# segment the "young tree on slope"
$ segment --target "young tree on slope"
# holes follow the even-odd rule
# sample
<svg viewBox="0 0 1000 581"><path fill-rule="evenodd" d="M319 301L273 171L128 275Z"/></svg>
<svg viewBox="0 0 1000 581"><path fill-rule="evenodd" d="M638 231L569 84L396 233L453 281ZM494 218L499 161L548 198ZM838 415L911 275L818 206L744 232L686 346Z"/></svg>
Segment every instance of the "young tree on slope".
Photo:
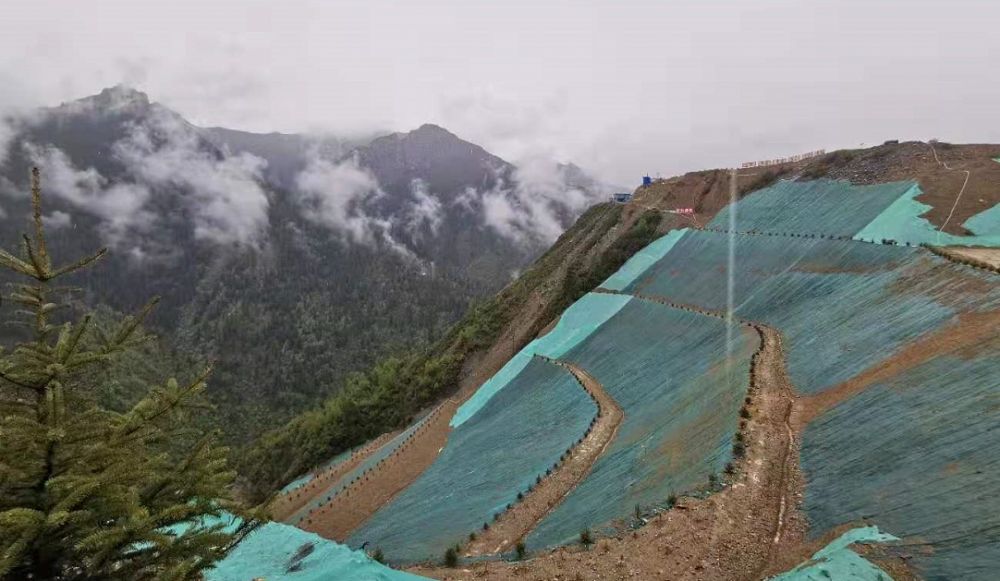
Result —
<svg viewBox="0 0 1000 581"><path fill-rule="evenodd" d="M25 282L14 285L7 301L17 305L31 337L8 352L0 351L0 579L201 579L201 572L222 557L256 524L252 517L228 528L220 517L223 510L236 508L228 492L235 474L226 468L226 450L213 444L215 435L200 433L189 426L189 414L197 409L197 397L204 388L208 369L186 386L172 379L157 387L125 414L105 410L94 404L94 370L148 340L139 326L156 302L152 300L137 316L125 318L113 333L104 333L92 326L88 315L75 322L56 323L60 291L53 283L65 275L90 267L105 254L104 250L66 266L55 267L47 250L42 220L38 169L32 171L33 237L25 234L20 257L0 249L0 268L14 273Z"/></svg>

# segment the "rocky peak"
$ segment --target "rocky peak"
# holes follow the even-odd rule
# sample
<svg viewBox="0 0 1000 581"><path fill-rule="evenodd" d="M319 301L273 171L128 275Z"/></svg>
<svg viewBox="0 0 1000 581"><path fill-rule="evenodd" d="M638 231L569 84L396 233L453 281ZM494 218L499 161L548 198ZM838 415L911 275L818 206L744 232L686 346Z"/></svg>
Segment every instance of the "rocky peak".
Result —
<svg viewBox="0 0 1000 581"><path fill-rule="evenodd" d="M105 114L136 113L148 110L151 106L151 102L146 94L133 88L123 85L117 85L102 90L100 93L65 103L56 108L55 111L73 114L88 112Z"/></svg>

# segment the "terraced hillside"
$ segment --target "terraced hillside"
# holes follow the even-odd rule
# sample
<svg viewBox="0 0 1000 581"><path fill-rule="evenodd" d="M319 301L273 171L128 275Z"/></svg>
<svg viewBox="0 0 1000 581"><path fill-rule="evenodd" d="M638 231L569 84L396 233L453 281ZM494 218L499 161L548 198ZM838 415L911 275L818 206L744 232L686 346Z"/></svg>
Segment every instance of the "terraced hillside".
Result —
<svg viewBox="0 0 1000 581"><path fill-rule="evenodd" d="M359 505L390 481L404 485L346 529L344 511L330 510L321 516L350 546L376 548L395 565L411 565L413 572L443 578L463 573L435 565L450 547L474 578L553 578L750 579L783 573L783 580L851 573L863 579L989 579L1000 558L999 433L995 430L1000 371L1000 276L987 263L966 260L934 243L980 246L986 255L1000 244L1000 181L972 212L956 197L943 198L934 167L919 164L910 179L858 185L819 176L867 171L880 162L882 174L899 177L919 146L905 143L887 154L884 148L780 168L766 179L710 171L653 185L626 208L602 207L588 214L530 271L497 299L517 300L490 348L467 359L463 381L439 410L432 445L401 445L419 426L345 460L383 468L352 473ZM686 197L704 202L687 229L681 216L658 217ZM645 235L642 248L628 247L629 233L652 216L659 239ZM723 187L734 191L742 201L720 212ZM314 494L308 507L337 501L337 490ZM976 149L947 149L962 159ZM977 197L989 190L976 176ZM970 176L982 165L973 157Z"/></svg>

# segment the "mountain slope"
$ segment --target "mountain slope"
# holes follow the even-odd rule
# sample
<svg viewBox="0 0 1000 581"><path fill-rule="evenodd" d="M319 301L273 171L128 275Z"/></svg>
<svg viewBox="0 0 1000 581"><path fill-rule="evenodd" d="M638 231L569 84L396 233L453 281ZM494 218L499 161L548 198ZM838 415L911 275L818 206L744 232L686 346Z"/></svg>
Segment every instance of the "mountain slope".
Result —
<svg viewBox="0 0 1000 581"><path fill-rule="evenodd" d="M338 397L265 438L252 456L248 474L258 485L279 484L347 447L401 425L393 417L415 418L423 403L440 401L429 423L410 423L416 433L394 452L376 446L361 477L337 485L298 478L299 502L309 502L304 527L357 545L367 541L396 563L433 558L458 541L466 558L479 540L499 554L523 539L535 559L514 565L496 561L476 569L485 578L508 579L529 572L546 578L588 571L615 576L624 563L640 578L672 573L684 578L763 578L807 560L820 546L865 521L904 539L904 545L865 553L867 578L913 578L914 571L940 577L980 577L996 559L996 500L986 495L997 448L981 403L993 396L997 364L995 268L942 258L919 246L940 210L959 205L959 191L934 187L935 179L954 170L926 166L918 144L903 144L823 158L763 172L716 170L689 174L643 187L630 205L598 205L583 215L524 275L467 318L421 360L371 371L364 389ZM581 366L624 406L626 424L582 484L569 486L530 535L490 536L528 513L536 496L578 455L573 443L559 459L502 454L543 436L547 445L566 445L571 417L545 420L546 436L524 432L525 423L496 420L507 411L526 419L534 397L552 395L535 373L549 365L530 353ZM986 184L964 224L975 223L968 244L990 244L1000 224L990 221L1000 199L994 164L998 146L947 146L939 154ZM870 225L917 221L916 238L871 238ZM600 552L548 551L554 545L575 543L580 529L602 536ZM735 269L735 317L744 329L727 337L727 270ZM629 305L605 319L596 299L625 299ZM691 220L702 224L647 245L658 233ZM865 187L818 177L864 173ZM427 564L415 570L440 579L456 571ZM640 248L644 253L611 280L604 279ZM598 286L606 287L563 313L564 306ZM740 336L760 341L755 351L738 348ZM696 208L693 219L670 213L679 206ZM926 191L913 181L886 183L889 175L918 178ZM723 361L735 338L737 367ZM720 212L732 192L747 199ZM424 370L445 362L448 372L435 377ZM514 360L510 355L536 337L540 340ZM442 408L455 414L447 428L437 414ZM673 523L629 532L652 520ZM926 208L909 203L914 196L930 203Z"/></svg>

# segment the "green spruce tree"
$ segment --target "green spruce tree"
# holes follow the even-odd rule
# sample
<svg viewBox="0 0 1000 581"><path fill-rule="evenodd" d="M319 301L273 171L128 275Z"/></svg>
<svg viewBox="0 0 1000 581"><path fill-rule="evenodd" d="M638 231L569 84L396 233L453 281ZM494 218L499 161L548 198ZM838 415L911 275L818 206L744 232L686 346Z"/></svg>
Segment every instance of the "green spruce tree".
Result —
<svg viewBox="0 0 1000 581"><path fill-rule="evenodd" d="M13 284L3 308L18 308L14 317L28 326L27 338L7 352L0 350L0 579L201 579L201 573L226 554L256 523L256 518L243 518L235 527L220 516L237 508L230 495L234 473L226 468L226 450L214 444L215 434L204 434L191 427L190 416L197 412L208 369L184 385L172 379L150 389L149 394L124 414L106 410L95 404L95 370L111 365L117 356L135 349L147 339L140 324L156 303L152 300L138 315L126 318L109 334L91 324L90 316L60 323L62 289L54 284L65 276L91 266L105 254L104 250L65 266L55 266L48 252L43 226L38 169L32 170L33 235L24 235L20 256L0 249L0 270L12 271L21 282Z"/></svg>

